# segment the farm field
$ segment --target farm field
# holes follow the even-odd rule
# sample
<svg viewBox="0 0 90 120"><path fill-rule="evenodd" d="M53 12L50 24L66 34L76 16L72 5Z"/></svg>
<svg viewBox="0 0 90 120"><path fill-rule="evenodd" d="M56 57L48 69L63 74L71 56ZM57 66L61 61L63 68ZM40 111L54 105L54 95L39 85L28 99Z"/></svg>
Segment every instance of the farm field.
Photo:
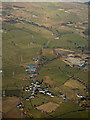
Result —
<svg viewBox="0 0 90 120"><path fill-rule="evenodd" d="M0 64L0 78L2 74L2 104L3 104L2 108L3 117L6 118L67 118L88 118L88 111L90 110L88 84L88 74L89 70L88 63L90 57L88 53L88 5L83 3L75 2L56 2L48 3L50 2L44 3L26 3L28 2L23 3L13 2L12 3L6 2L2 2L2 30L0 31L2 34L2 55L0 52L0 59L2 59L2 69ZM66 61L69 59L71 61Z"/></svg>
<svg viewBox="0 0 90 120"><path fill-rule="evenodd" d="M5 97L7 98L3 98L2 110L3 112L3 117L8 118L20 118L21 116L21 112L23 112L17 109L19 108L16 108L17 103L18 105L19 99L16 97ZM17 113L17 117L16 115Z"/></svg>

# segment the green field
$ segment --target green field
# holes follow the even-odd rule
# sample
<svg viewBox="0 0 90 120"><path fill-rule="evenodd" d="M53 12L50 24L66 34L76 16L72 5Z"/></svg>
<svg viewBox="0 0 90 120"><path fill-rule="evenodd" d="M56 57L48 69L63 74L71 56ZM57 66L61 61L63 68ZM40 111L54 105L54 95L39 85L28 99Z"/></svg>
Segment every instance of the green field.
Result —
<svg viewBox="0 0 90 120"><path fill-rule="evenodd" d="M81 110L81 108L80 107L78 107L78 105L74 103L72 103L71 101L68 101L62 104L56 111L55 113L52 113L53 116L57 117L57 118L68 118L69 117L69 118L75 118L76 113L78 116L79 112L76 112L74 113L72 112L72 113L70 113L71 111L77 111L77 110ZM86 114L83 114L83 117L85 117L85 118L88 117L87 111ZM77 115L76 118L79 118L79 117L82 118L82 115L78 117ZM65 114L67 114L66 116ZM85 113L85 112L82 112ZM85 115L85 116L84 116Z"/></svg>

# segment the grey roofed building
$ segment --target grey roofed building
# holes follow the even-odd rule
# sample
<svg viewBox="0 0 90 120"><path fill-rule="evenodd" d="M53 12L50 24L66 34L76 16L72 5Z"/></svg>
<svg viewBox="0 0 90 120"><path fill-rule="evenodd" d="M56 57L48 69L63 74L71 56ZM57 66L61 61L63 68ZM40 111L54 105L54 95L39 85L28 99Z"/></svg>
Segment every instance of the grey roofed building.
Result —
<svg viewBox="0 0 90 120"><path fill-rule="evenodd" d="M15 107L21 107L22 105L22 103L20 103Z"/></svg>
<svg viewBox="0 0 90 120"><path fill-rule="evenodd" d="M69 57L64 60L69 61L67 62L71 63L71 65L81 66L80 67L84 65L85 64L85 60L79 59L81 58L75 58Z"/></svg>
<svg viewBox="0 0 90 120"><path fill-rule="evenodd" d="M0 69L0 73L2 73L2 69Z"/></svg>
<svg viewBox="0 0 90 120"><path fill-rule="evenodd" d="M36 66L37 65L31 64L30 64L26 66L32 68Z"/></svg>
<svg viewBox="0 0 90 120"><path fill-rule="evenodd" d="M83 96L81 94L77 94L76 96L82 98Z"/></svg>
<svg viewBox="0 0 90 120"><path fill-rule="evenodd" d="M66 96L62 95L60 96L64 99L66 99Z"/></svg>
<svg viewBox="0 0 90 120"><path fill-rule="evenodd" d="M27 101L29 101L29 98L26 98Z"/></svg>

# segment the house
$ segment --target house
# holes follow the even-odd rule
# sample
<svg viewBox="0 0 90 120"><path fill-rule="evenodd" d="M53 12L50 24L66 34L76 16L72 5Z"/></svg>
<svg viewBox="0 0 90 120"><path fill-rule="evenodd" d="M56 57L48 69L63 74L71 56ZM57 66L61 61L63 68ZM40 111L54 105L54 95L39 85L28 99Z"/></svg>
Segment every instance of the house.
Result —
<svg viewBox="0 0 90 120"><path fill-rule="evenodd" d="M30 99L35 97L33 96L35 95L30 95L29 97Z"/></svg>
<svg viewBox="0 0 90 120"><path fill-rule="evenodd" d="M50 95L52 94L48 92L45 94Z"/></svg>
<svg viewBox="0 0 90 120"><path fill-rule="evenodd" d="M18 108L22 106L22 103L20 103L15 107L19 107Z"/></svg>
<svg viewBox="0 0 90 120"><path fill-rule="evenodd" d="M31 15L35 18L38 18L38 16L36 15Z"/></svg>
<svg viewBox="0 0 90 120"><path fill-rule="evenodd" d="M26 100L29 101L29 98L27 96Z"/></svg>
<svg viewBox="0 0 90 120"><path fill-rule="evenodd" d="M68 22L66 23L68 24L72 24L74 23L70 21Z"/></svg>
<svg viewBox="0 0 90 120"><path fill-rule="evenodd" d="M35 88L37 85L38 84L34 84Z"/></svg>
<svg viewBox="0 0 90 120"><path fill-rule="evenodd" d="M31 77L29 78L33 78L33 74L29 75Z"/></svg>
<svg viewBox="0 0 90 120"><path fill-rule="evenodd" d="M61 95L64 95L60 92L57 92Z"/></svg>
<svg viewBox="0 0 90 120"><path fill-rule="evenodd" d="M32 88L33 87L29 87L30 91Z"/></svg>
<svg viewBox="0 0 90 120"><path fill-rule="evenodd" d="M37 68L31 68L31 72L35 72Z"/></svg>
<svg viewBox="0 0 90 120"><path fill-rule="evenodd" d="M32 91L35 91L36 87L34 84L32 89L34 90Z"/></svg>
<svg viewBox="0 0 90 120"><path fill-rule="evenodd" d="M30 85L29 88L32 88L32 85Z"/></svg>
<svg viewBox="0 0 90 120"><path fill-rule="evenodd" d="M28 89L25 89L25 91L28 91Z"/></svg>
<svg viewBox="0 0 90 120"><path fill-rule="evenodd" d="M0 68L0 73L2 73L2 70Z"/></svg>
<svg viewBox="0 0 90 120"><path fill-rule="evenodd" d="M30 91L29 87L27 91Z"/></svg>
<svg viewBox="0 0 90 120"><path fill-rule="evenodd" d="M25 88L28 89L28 87Z"/></svg>
<svg viewBox="0 0 90 120"><path fill-rule="evenodd" d="M45 91L41 90L39 90L39 92L45 94Z"/></svg>
<svg viewBox="0 0 90 120"><path fill-rule="evenodd" d="M38 91L42 90L40 89L42 88L38 88Z"/></svg>
<svg viewBox="0 0 90 120"><path fill-rule="evenodd" d="M49 92L46 92L46 94L52 97L54 97L54 95Z"/></svg>
<svg viewBox="0 0 90 120"><path fill-rule="evenodd" d="M49 91L48 90L48 88L45 88L45 92Z"/></svg>
<svg viewBox="0 0 90 120"><path fill-rule="evenodd" d="M37 61L39 60L35 60L35 63L39 62Z"/></svg>
<svg viewBox="0 0 90 120"><path fill-rule="evenodd" d="M54 97L52 94L51 97Z"/></svg>
<svg viewBox="0 0 90 120"><path fill-rule="evenodd" d="M68 13L70 12L66 11L64 12Z"/></svg>
<svg viewBox="0 0 90 120"><path fill-rule="evenodd" d="M26 72L28 72L28 69L25 69Z"/></svg>
<svg viewBox="0 0 90 120"><path fill-rule="evenodd" d="M28 66L26 67L33 68L37 65L32 64L28 64L30 65L26 65Z"/></svg>
<svg viewBox="0 0 90 120"><path fill-rule="evenodd" d="M39 88L40 88L40 85L35 86Z"/></svg>
<svg viewBox="0 0 90 120"><path fill-rule="evenodd" d="M59 39L59 37L54 38L57 39Z"/></svg>
<svg viewBox="0 0 90 120"><path fill-rule="evenodd" d="M29 73L38 74L36 72L37 68L30 68L25 70L29 75Z"/></svg>
<svg viewBox="0 0 90 120"><path fill-rule="evenodd" d="M82 98L84 97L80 94L78 94L75 96Z"/></svg>
<svg viewBox="0 0 90 120"><path fill-rule="evenodd" d="M35 83L30 83L33 85Z"/></svg>
<svg viewBox="0 0 90 120"><path fill-rule="evenodd" d="M28 89L23 90L25 91L30 91L29 87Z"/></svg>
<svg viewBox="0 0 90 120"><path fill-rule="evenodd" d="M38 82L35 83L38 84Z"/></svg>
<svg viewBox="0 0 90 120"><path fill-rule="evenodd" d="M33 71L31 71L32 74L37 75L37 72Z"/></svg>
<svg viewBox="0 0 90 120"><path fill-rule="evenodd" d="M65 101L66 97L67 96L62 95L61 96Z"/></svg>
<svg viewBox="0 0 90 120"><path fill-rule="evenodd" d="M30 94L33 95L34 95L34 91Z"/></svg>

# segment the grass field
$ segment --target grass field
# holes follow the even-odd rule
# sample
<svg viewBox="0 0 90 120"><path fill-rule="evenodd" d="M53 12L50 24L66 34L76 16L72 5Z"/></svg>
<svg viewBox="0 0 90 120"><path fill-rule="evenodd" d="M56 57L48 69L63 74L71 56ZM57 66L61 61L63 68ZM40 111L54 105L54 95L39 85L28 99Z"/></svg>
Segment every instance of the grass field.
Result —
<svg viewBox="0 0 90 120"><path fill-rule="evenodd" d="M77 111L79 109L80 110L82 108L78 107L78 105L70 101L67 101L61 105L55 112L54 112L50 114L54 116L55 117L60 118L64 115L61 115L72 111ZM72 115L71 118L73 117Z"/></svg>
<svg viewBox="0 0 90 120"><path fill-rule="evenodd" d="M88 110L84 111L80 111L75 113L70 113L61 117L62 118L81 118L88 119L89 114L88 116Z"/></svg>

